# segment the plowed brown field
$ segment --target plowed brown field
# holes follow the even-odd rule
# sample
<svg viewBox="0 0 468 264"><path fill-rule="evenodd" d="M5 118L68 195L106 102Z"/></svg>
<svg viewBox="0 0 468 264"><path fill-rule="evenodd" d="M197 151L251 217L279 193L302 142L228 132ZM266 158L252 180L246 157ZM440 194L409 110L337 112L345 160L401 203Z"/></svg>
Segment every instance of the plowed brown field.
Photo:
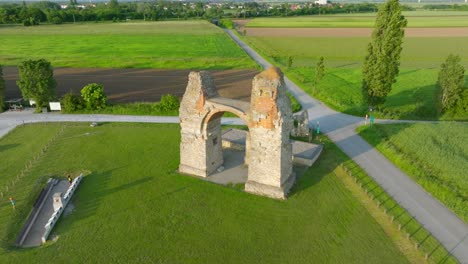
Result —
<svg viewBox="0 0 468 264"><path fill-rule="evenodd" d="M92 83L97 83L102 84L110 102L115 103L144 102L150 102L159 101L160 97L165 94L173 94L178 96L182 96L187 85L189 70L168 70L146 69L95 69L73 68L56 68L54 71L54 76L57 82L57 96L60 97L71 90L78 95L80 91L85 85ZM220 95L231 98L246 100L250 99L250 93L253 77L259 72L254 70L227 70L223 71L210 71ZM3 71L6 84L6 99L21 98L21 93L16 84L16 80L18 80L18 71L16 67L4 67Z"/></svg>

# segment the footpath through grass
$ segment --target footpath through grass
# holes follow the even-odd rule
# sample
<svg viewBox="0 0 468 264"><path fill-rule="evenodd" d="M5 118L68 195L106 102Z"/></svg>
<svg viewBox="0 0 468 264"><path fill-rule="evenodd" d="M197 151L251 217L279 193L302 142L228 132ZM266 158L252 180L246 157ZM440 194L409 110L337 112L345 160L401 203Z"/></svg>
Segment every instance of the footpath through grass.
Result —
<svg viewBox="0 0 468 264"><path fill-rule="evenodd" d="M468 218L468 180L467 176L468 166L468 124L464 123L447 122L436 124L405 124L377 125L373 128L361 126L358 130L360 135L381 152L391 161L436 198L444 204L466 222Z"/></svg>
<svg viewBox="0 0 468 264"><path fill-rule="evenodd" d="M0 150L0 158L17 157L17 163L33 158L37 148L28 147L37 144L43 144L53 138L48 148L36 161L24 178L13 186L8 193L15 196L18 208L15 212L4 200L0 210L0 236L3 242L0 251L0 263L44 263L48 262L87 263L131 262L146 263L164 262L169 263L305 263L315 262L320 263L409 263L368 212L333 172L347 157L327 141L324 151L314 167L308 170L293 189L291 197L284 202L257 196L176 173L179 157L179 126L169 124L105 124L92 128L87 124L38 124L19 127L0 140L0 146L11 146ZM63 177L67 172L75 172L87 169L91 173L84 178L72 201L75 208L72 214L60 220L53 233L58 235L58 240L34 249L18 250L10 246L29 210L38 192L34 187L47 176ZM1 182L9 182L15 173L1 174ZM21 143L17 143L16 135L23 137Z"/></svg>
<svg viewBox="0 0 468 264"><path fill-rule="evenodd" d="M54 67L78 67L87 68L91 67L106 68L149 68L172 69L219 69L256 68L254 62L219 28L205 21L165 21L167 22L97 23L53 25L42 25L33 27L13 26L0 26L0 37L2 41L0 48L0 65L16 65L25 60L44 58L50 61Z"/></svg>

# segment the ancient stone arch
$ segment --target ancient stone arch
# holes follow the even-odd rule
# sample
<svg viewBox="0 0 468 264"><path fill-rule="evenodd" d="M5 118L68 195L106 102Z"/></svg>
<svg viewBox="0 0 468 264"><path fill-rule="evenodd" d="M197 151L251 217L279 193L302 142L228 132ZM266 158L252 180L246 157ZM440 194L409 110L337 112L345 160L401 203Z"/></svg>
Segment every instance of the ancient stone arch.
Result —
<svg viewBox="0 0 468 264"><path fill-rule="evenodd" d="M186 90L181 102L180 111L181 139L179 172L186 173L203 177L207 177L218 169L223 163L223 158L221 132L221 118L224 112L230 112L235 114L245 122L249 129L246 145L246 156L245 160L248 165L248 177L245 187L245 191L270 197L284 199L295 180L295 176L292 170L292 149L289 137L293 123L290 101L286 94L283 76L280 70L276 68L270 68L254 77L250 102L220 97L208 72L191 72Z"/></svg>

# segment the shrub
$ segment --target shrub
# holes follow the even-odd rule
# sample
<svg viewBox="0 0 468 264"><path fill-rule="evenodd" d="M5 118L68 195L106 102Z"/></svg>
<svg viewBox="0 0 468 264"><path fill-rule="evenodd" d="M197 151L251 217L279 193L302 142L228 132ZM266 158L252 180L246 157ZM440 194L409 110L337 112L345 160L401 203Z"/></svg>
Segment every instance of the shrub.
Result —
<svg viewBox="0 0 468 264"><path fill-rule="evenodd" d="M163 95L161 98L159 105L161 111L169 111L178 110L178 109L180 106L180 102L178 97L170 94L166 94L168 95Z"/></svg>
<svg viewBox="0 0 468 264"><path fill-rule="evenodd" d="M69 113L79 110L83 108L83 101L81 97L70 92L63 96L62 101L61 99L62 109L63 111Z"/></svg>
<svg viewBox="0 0 468 264"><path fill-rule="evenodd" d="M81 91L81 95L87 109L100 109L105 108L107 100L107 98L102 85L94 83L93 83L86 85Z"/></svg>

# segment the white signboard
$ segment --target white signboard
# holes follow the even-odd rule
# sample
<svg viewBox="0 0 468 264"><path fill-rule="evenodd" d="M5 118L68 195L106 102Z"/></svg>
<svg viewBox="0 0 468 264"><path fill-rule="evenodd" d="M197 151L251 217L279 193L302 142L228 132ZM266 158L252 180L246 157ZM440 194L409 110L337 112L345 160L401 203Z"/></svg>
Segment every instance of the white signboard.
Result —
<svg viewBox="0 0 468 264"><path fill-rule="evenodd" d="M60 102L51 102L49 103L50 107L50 110L53 111L61 111L61 106Z"/></svg>
<svg viewBox="0 0 468 264"><path fill-rule="evenodd" d="M32 106L36 104L36 102L34 100L30 99L29 100L29 105Z"/></svg>

